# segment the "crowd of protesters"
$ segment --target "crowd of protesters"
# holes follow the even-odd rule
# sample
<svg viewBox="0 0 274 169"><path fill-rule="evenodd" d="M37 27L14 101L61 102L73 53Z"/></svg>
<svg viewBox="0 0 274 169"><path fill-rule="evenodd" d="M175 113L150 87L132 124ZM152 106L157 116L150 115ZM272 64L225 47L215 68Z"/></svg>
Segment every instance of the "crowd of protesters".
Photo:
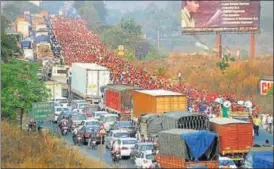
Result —
<svg viewBox="0 0 274 169"><path fill-rule="evenodd" d="M200 91L194 88L190 88L181 83L172 84L170 80L163 77L158 77L146 72L140 67L135 67L127 61L119 57L105 46L100 40L99 36L87 29L87 22L80 19L59 17L55 17L50 19L51 24L50 28L52 29L54 40L58 41L61 47L61 54L66 64L69 65L76 62L95 63L108 68L111 70L111 79L114 84L124 84L131 85L147 89L164 89L182 93L187 95L188 101L188 110L203 113L209 115L215 114L219 112L220 106L215 101L216 98L223 98L223 100L228 100L232 103L232 107L231 111L243 111L244 106L238 106L237 101L246 99L242 98L236 98L235 93L225 94L212 93L205 91ZM252 114L259 114L259 108L253 102ZM247 99L252 101L251 96Z"/></svg>

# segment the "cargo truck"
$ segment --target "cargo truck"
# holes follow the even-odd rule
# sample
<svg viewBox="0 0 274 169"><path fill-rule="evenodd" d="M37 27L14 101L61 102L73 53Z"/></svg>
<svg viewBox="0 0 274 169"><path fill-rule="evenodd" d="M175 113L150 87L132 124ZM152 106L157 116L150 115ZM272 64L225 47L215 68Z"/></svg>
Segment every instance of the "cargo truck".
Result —
<svg viewBox="0 0 274 169"><path fill-rule="evenodd" d="M109 84L111 85L107 85L104 91L104 96L105 108L108 112L112 112L118 114L120 114L120 120L126 121L131 120L131 115L133 107L132 102L132 91L141 89L141 88L129 86L127 85L121 85Z"/></svg>
<svg viewBox="0 0 274 169"><path fill-rule="evenodd" d="M59 82L51 81L46 81L45 84L46 88L50 90L50 99L60 98L63 97L67 97L68 95L68 86L65 84Z"/></svg>
<svg viewBox="0 0 274 169"><path fill-rule="evenodd" d="M39 59L47 57L53 57L53 53L51 49L50 43L48 43L42 42L44 43L40 43L36 44L36 49L35 47L36 51L35 49L36 54L36 58Z"/></svg>
<svg viewBox="0 0 274 169"><path fill-rule="evenodd" d="M159 152L155 157L156 161L160 164L161 168L219 168L218 157L219 159L218 150L219 144L218 137L215 133L208 131L204 130L200 131L189 129L170 129L172 130L167 130L159 132L158 139L159 137L158 143L159 142L158 148Z"/></svg>
<svg viewBox="0 0 274 169"><path fill-rule="evenodd" d="M165 113L163 112L176 111L186 111L187 109L187 100L186 95L184 95L180 93L164 90L160 89L161 90L137 90L133 91L133 119L136 123L137 122L139 117L144 114L154 113L159 114L159 115Z"/></svg>
<svg viewBox="0 0 274 169"><path fill-rule="evenodd" d="M23 49L24 54L24 58L27 59L33 60L34 58L34 54L33 49Z"/></svg>
<svg viewBox="0 0 274 169"><path fill-rule="evenodd" d="M212 118L214 119L210 119L210 130L215 132L219 135L220 143L220 147L219 151L220 155L231 158L233 160L237 163L241 163L244 159L244 156L248 153L249 149L249 148L253 146L253 126L250 122L229 118Z"/></svg>
<svg viewBox="0 0 274 169"><path fill-rule="evenodd" d="M92 104L99 104L101 97L102 94L100 90L101 87L109 84L110 82L110 70L105 67L92 63L73 63L72 66L71 73L72 73L70 82L71 88L71 95L70 97L74 99L82 99L86 100Z"/></svg>

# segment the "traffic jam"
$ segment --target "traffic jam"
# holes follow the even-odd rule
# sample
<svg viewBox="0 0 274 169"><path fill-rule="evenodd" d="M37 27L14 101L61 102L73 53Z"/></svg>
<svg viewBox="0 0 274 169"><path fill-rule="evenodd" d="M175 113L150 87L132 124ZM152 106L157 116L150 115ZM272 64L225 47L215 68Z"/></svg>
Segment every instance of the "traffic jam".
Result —
<svg viewBox="0 0 274 169"><path fill-rule="evenodd" d="M106 53L97 37L87 29L84 21L80 19L75 19L53 16L44 16L42 25L46 25L49 37L46 46L51 46L53 58L39 57L37 61L42 63L43 77L46 82L46 86L51 90L52 96L50 103L54 104L53 113L51 121L56 129L64 138L71 137L73 144L80 147L86 147L92 151L96 151L103 146L111 155L112 164L128 161L138 168L236 168L240 167L252 168L266 162L258 154L263 153L273 157L273 149L267 139L264 145L255 144L255 139L259 137L259 128L260 122L257 107L251 99L244 99L238 100L234 97L223 94L214 94L199 92L195 89L182 89L188 91L182 94L176 86L172 89L163 79L155 79L149 75L142 72L138 75L139 71L134 69L135 73L129 74L133 69L125 62L114 56L103 57L95 52L102 51ZM96 53L88 58L74 57L78 54L87 57L90 50ZM54 82L54 87L50 87L50 82ZM99 48L97 49L89 49L90 46ZM66 96L61 94L66 90ZM83 48L83 50L76 50L76 48ZM135 82L142 85L133 85ZM59 59L61 63L55 61ZM114 62L120 66L115 66ZM74 37L69 39L70 35ZM84 41L87 43L79 43Z"/></svg>

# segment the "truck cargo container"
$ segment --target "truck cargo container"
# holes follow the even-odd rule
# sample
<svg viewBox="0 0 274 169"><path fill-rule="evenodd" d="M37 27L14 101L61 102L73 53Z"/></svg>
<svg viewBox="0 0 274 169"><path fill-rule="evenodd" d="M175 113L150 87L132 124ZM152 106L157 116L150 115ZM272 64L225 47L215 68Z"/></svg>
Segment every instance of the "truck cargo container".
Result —
<svg viewBox="0 0 274 169"><path fill-rule="evenodd" d="M142 89L140 88L131 86L123 85L119 85L111 84L106 86L104 95L105 107L107 111L112 112L119 114L121 119L119 120L131 120L131 115L133 107L132 102L132 91Z"/></svg>
<svg viewBox="0 0 274 169"><path fill-rule="evenodd" d="M45 42L36 44L36 51L35 49L37 59L39 59L47 57L52 57L54 56L52 51L51 48L50 43L43 43Z"/></svg>
<svg viewBox="0 0 274 169"><path fill-rule="evenodd" d="M102 94L100 90L100 87L104 86L110 83L110 70L105 67L92 63L73 63L72 66L71 73L72 71L71 80L71 90L72 98L79 99L83 99L88 101L92 104L99 104L101 97Z"/></svg>
<svg viewBox="0 0 274 169"><path fill-rule="evenodd" d="M199 131L190 129L170 129L172 130L167 130L159 132L158 139L159 137L159 152L156 156L156 160L162 168L218 168L219 164L218 163L218 148L219 146L218 137L215 133L203 130Z"/></svg>
<svg viewBox="0 0 274 169"><path fill-rule="evenodd" d="M253 146L253 125L249 122L244 121L235 119L227 118L212 118L214 119L210 119L210 130L215 132L219 135L220 141L220 153L222 156L226 156L234 160L235 161L242 161L244 156L248 153L249 149L249 148Z"/></svg>
<svg viewBox="0 0 274 169"><path fill-rule="evenodd" d="M30 24L26 21L18 21L17 24L17 30L16 28L17 32L19 32L23 34L23 38L25 38L29 36L29 26Z"/></svg>
<svg viewBox="0 0 274 169"><path fill-rule="evenodd" d="M175 111L186 111L187 107L187 100L186 96L180 93L164 90L159 89L161 90L137 90L133 91L133 117L136 122L142 114L152 113L163 114L164 112Z"/></svg>
<svg viewBox="0 0 274 169"><path fill-rule="evenodd" d="M38 24L37 26L36 24L35 30L36 32L43 31L47 30L47 28L46 24Z"/></svg>

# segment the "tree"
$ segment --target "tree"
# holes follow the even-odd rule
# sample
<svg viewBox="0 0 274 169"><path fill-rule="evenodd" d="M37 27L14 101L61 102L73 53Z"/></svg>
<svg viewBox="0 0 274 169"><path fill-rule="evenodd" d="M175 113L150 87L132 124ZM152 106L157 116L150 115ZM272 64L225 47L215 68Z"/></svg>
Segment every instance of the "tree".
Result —
<svg viewBox="0 0 274 169"><path fill-rule="evenodd" d="M9 27L10 21L11 20L7 20L9 19L4 15L1 15L1 33L5 32L8 27Z"/></svg>
<svg viewBox="0 0 274 169"><path fill-rule="evenodd" d="M2 100L1 108L2 112L2 118L13 119L17 118L16 109L20 109L20 124L22 127L22 123L23 113L27 110L32 107L32 103L41 101L46 100L49 95L48 91L45 86L43 82L39 80L36 74L38 72L39 66L37 63L31 63L26 61L12 60L7 63L2 64L1 79L2 88L1 92Z"/></svg>
<svg viewBox="0 0 274 169"><path fill-rule="evenodd" d="M39 13L41 10L41 8L40 8L34 4L30 2L26 1L13 1L11 2L10 2L3 7L3 14L7 16L8 19L13 21L14 20L19 16L21 16L23 15L24 11L30 11L32 13Z"/></svg>
<svg viewBox="0 0 274 169"><path fill-rule="evenodd" d="M224 74L226 69L231 65L228 64L230 63L228 62L235 61L235 58L231 57L230 54L225 54L222 59L221 61L216 63L217 67L219 67L223 74Z"/></svg>
<svg viewBox="0 0 274 169"><path fill-rule="evenodd" d="M12 38L12 36L5 34L7 33L2 33L1 36L2 40L1 38L1 55L2 59L5 63L9 60L15 57L23 54L22 50L17 46L17 42L15 38Z"/></svg>

